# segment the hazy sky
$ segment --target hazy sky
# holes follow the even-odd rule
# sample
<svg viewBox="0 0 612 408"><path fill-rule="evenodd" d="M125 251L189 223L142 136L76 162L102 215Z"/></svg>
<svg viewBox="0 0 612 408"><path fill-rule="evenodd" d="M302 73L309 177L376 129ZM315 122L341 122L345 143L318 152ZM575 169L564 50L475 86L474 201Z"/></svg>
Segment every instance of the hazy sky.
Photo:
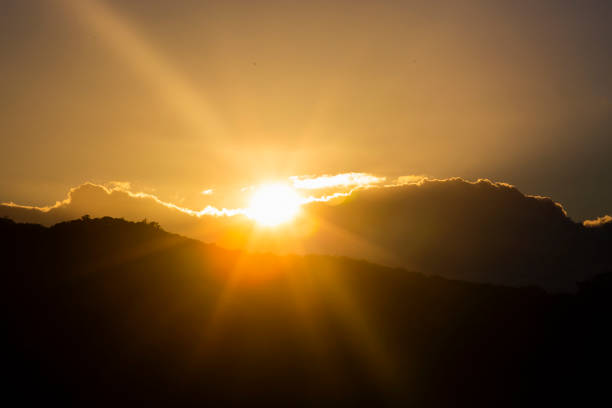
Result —
<svg viewBox="0 0 612 408"><path fill-rule="evenodd" d="M389 177L421 173L434 177L488 178L513 184L525 193L547 195L562 203L574 219L594 218L612 210L612 1L592 1L262 1L0 0L0 200L40 206L64 199L69 188L85 182L127 181L168 201L183 201L197 208L223 192L269 179L359 171ZM210 188L221 193L205 196L199 192Z"/></svg>

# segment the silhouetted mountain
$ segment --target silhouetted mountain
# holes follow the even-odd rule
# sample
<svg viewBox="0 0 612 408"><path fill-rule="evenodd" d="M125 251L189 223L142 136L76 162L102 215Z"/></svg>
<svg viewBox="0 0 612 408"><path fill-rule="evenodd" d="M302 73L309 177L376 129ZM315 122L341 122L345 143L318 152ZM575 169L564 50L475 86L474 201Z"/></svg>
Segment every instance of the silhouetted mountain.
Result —
<svg viewBox="0 0 612 408"><path fill-rule="evenodd" d="M610 405L607 371L610 367L608 323L612 291L612 273L582 283L576 295L551 295L536 287L514 288L452 281L339 257L254 255L231 251L165 232L156 223L133 223L111 218L93 219L85 218L48 227L0 219L4 312L7 325L6 401L19 401L22 406L37 403L87 406L132 405L297 405L526 406L550 406L560 402L602 406Z"/></svg>
<svg viewBox="0 0 612 408"><path fill-rule="evenodd" d="M279 226L272 231L261 228L246 216L196 216L191 212L186 213L148 194L134 194L124 189L108 189L103 186L86 183L71 190L67 198L47 208L0 205L0 214L19 222L31 222L49 225L91 214L95 216L121 216L133 221L146 217L157 221L170 230L206 242L214 242L225 248L254 250L260 252L339 255L368 260L378 264L409 269L453 279L501 285L523 286L536 285L552 291L565 292L576 290L576 282L589 279L612 268L612 259L609 254L612 243L612 218L608 216L578 224L568 216L562 206L549 198L525 195L515 187L483 179L473 182L457 178L441 180L423 180L416 184L397 185L354 190L350 196L327 202L312 202L301 207L301 214L294 222Z"/></svg>

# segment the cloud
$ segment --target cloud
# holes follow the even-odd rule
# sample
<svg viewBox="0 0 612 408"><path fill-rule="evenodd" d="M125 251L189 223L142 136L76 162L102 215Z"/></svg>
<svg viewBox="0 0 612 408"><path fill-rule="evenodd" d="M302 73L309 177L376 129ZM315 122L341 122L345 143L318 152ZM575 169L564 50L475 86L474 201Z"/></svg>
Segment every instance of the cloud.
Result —
<svg viewBox="0 0 612 408"><path fill-rule="evenodd" d="M133 192L129 190L130 184L126 182L111 182L104 185L87 182L79 186L70 189L66 199L57 202L51 206L40 207L21 205L11 202L2 204L3 210L1 214L22 221L28 222L31 217L38 218L36 213L48 214L43 224L49 225L75 216L79 217L86 214L101 216L105 214L110 216L131 218L147 216L151 214L163 213L163 210L169 210L174 213L197 217L208 216L232 216L244 213L244 209L219 209L212 206L208 206L199 211L179 206L173 203L164 201L152 194L141 192Z"/></svg>
<svg viewBox="0 0 612 408"><path fill-rule="evenodd" d="M589 227L598 227L602 226L606 224L611 224L612 222L612 216L608 215L604 215L594 220L585 220L583 223L584 226Z"/></svg>
<svg viewBox="0 0 612 408"><path fill-rule="evenodd" d="M424 175L404 175L406 176L401 176L396 179L394 185L416 184L417 184L428 179L428 177Z"/></svg>
<svg viewBox="0 0 612 408"><path fill-rule="evenodd" d="M131 183L126 181L111 181L106 184L106 186L111 190L115 189L126 190L130 190L131 188Z"/></svg>
<svg viewBox="0 0 612 408"><path fill-rule="evenodd" d="M455 178L439 180L418 176L409 176L385 185L354 185L350 190L324 195L303 197L302 211L294 222L272 229L260 228L246 216L246 210L240 208L228 209L209 206L199 210L189 209L162 200L152 194L129 191L129 184L110 183L105 186L89 183L71 189L66 199L48 207L30 207L10 203L0 206L0 216L48 225L89 214L93 217L110 216L136 220L147 219L157 221L167 230L230 248L285 253L318 253L348 256L450 278L510 285L539 285L555 290L573 288L575 282L612 268L608 250L612 244L610 215L580 224L570 219L561 205L546 197L525 195L512 185L483 179L472 181Z"/></svg>
<svg viewBox="0 0 612 408"><path fill-rule="evenodd" d="M317 189L326 189L336 187L364 187L378 184L384 181L385 177L378 177L370 174L364 173L350 172L352 173L346 173L334 175L325 175L316 177L310 176L293 176L289 178L292 182L295 189L300 189L312 190Z"/></svg>
<svg viewBox="0 0 612 408"><path fill-rule="evenodd" d="M545 263L560 258L559 248L566 247L580 226L567 217L562 207L548 198L526 196L510 185L483 180L472 182L455 178L444 180L423 180L419 183L357 191L340 206L334 207L323 204L312 204L308 212L323 225L320 239L331 239L328 245L351 255L368 254L362 256L381 263L395 265L454 278L521 285L534 283L551 285L556 281L567 285L567 279L559 275L551 279L542 275L549 273L551 266ZM335 231L353 237L355 242L339 239Z"/></svg>

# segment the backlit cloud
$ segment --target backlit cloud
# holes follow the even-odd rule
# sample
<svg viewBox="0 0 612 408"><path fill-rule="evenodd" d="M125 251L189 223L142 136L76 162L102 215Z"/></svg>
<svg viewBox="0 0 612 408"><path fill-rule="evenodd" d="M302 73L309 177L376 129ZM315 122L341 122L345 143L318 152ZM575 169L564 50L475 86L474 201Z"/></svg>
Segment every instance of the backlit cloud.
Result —
<svg viewBox="0 0 612 408"><path fill-rule="evenodd" d="M73 203L74 194L90 189L98 190L105 193L110 196L116 193L126 195L131 198L135 198L154 203L167 208L175 210L188 215L200 217L203 216L232 216L245 213L245 210L240 208L235 209L217 208L213 206L207 206L201 210L195 210L183 207L173 203L161 200L156 196L152 194L141 192L133 192L129 190L130 186L130 182L117 182L113 181L103 185L87 182L79 186L70 189L67 198L61 201L57 201L54 205L40 207L34 206L22 205L11 202L0 203L3 207L37 211L45 213L68 206Z"/></svg>
<svg viewBox="0 0 612 408"><path fill-rule="evenodd" d="M428 179L428 177L424 175L404 175L406 176L401 176L396 179L394 183L394 185L416 184L417 184L427 179Z"/></svg>
<svg viewBox="0 0 612 408"><path fill-rule="evenodd" d="M334 175L325 175L316 177L310 176L293 176L289 178L293 184L294 188L299 189L313 190L318 189L327 189L335 187L361 187L375 185L385 181L385 177L378 177L370 174L364 173L350 172L352 173L346 173Z"/></svg>
<svg viewBox="0 0 612 408"><path fill-rule="evenodd" d="M589 227L597 227L602 226L606 224L612 224L612 216L608 215L604 215L594 220L585 220L583 223L584 226Z"/></svg>

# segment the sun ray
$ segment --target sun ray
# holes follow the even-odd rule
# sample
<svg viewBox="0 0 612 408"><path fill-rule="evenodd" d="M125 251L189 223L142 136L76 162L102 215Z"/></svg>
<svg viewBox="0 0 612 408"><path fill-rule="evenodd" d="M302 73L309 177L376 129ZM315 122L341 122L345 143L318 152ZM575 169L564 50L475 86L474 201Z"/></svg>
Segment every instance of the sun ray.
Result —
<svg viewBox="0 0 612 408"><path fill-rule="evenodd" d="M143 38L133 26L106 3L98 0L62 0L68 9L77 15L78 19L83 22L103 38L109 47L121 57L136 71L147 80L150 86L158 91L161 97L197 136L206 136L208 142L215 141L220 143L226 135L223 126L213 108L201 93L196 92L195 87L187 81L183 75L147 41Z"/></svg>

